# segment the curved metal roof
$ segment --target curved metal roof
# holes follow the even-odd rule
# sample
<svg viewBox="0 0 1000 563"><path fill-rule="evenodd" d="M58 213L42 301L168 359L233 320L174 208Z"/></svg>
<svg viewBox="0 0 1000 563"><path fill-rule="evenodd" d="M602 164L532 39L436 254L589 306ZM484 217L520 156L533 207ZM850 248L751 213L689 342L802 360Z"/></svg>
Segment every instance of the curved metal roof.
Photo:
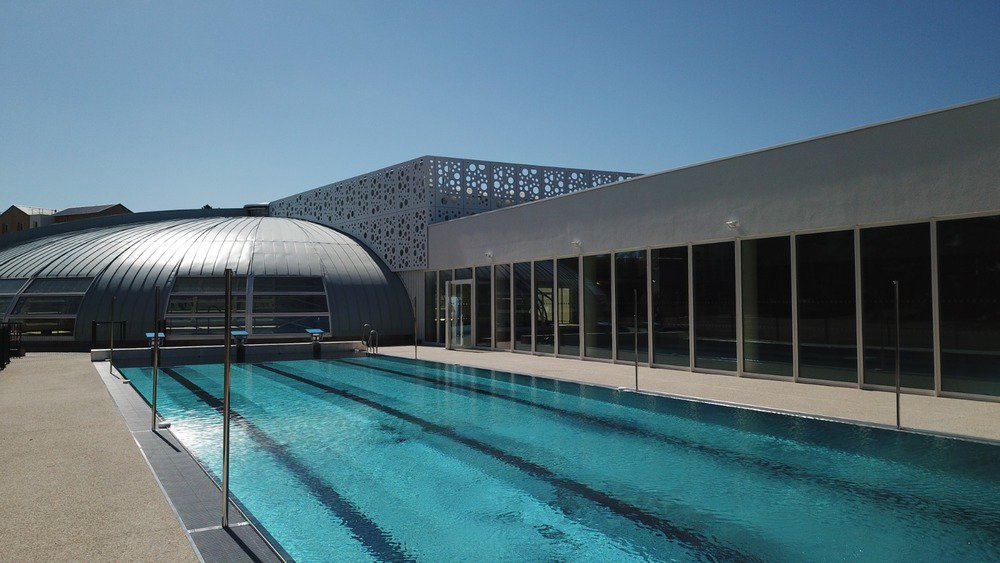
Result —
<svg viewBox="0 0 1000 563"><path fill-rule="evenodd" d="M404 335L412 332L412 312L407 294L399 278L376 256L353 238L327 227L295 219L268 217L218 217L214 218L179 219L117 225L51 235L0 250L0 279L39 277L91 277L95 279L78 311L76 341L90 339L89 322L107 319L112 296L117 296L117 320L126 320L131 338L139 338L152 325L154 289L158 284L163 290L165 310L167 294L177 276L222 276L228 267L237 275L323 276L327 289L333 337L358 339L363 325L369 322L384 335Z"/></svg>

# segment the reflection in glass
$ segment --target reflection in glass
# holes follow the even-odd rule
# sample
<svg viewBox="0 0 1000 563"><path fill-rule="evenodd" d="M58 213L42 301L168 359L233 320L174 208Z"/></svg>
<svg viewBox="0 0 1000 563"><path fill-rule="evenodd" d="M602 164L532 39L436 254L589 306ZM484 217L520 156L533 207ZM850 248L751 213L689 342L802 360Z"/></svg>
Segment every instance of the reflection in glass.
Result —
<svg viewBox="0 0 1000 563"><path fill-rule="evenodd" d="M670 365L690 366L688 287L688 254L687 247L668 248L651 250L651 272L654 344L653 357L654 363Z"/></svg>
<svg viewBox="0 0 1000 563"><path fill-rule="evenodd" d="M472 268L460 268L454 270L454 280L467 280L472 278Z"/></svg>
<svg viewBox="0 0 1000 563"><path fill-rule="evenodd" d="M507 350L511 348L511 290L510 286L511 280L511 267L507 264L495 265L494 272L495 302L495 330L496 348Z"/></svg>
<svg viewBox="0 0 1000 563"><path fill-rule="evenodd" d="M253 330L254 334L303 334L306 329L321 329L325 331L329 331L329 317L325 315L318 315L314 316L283 316L267 317L253 316Z"/></svg>
<svg viewBox="0 0 1000 563"><path fill-rule="evenodd" d="M452 270L444 270L439 271L438 286L437 331L438 343L445 343L446 329L445 325L446 319L445 319L448 305L446 301L446 283L452 280Z"/></svg>
<svg viewBox="0 0 1000 563"><path fill-rule="evenodd" d="M437 324L436 319L437 315L436 306L437 302L436 298L437 288L437 271L425 272L424 301L424 342L437 342Z"/></svg>
<svg viewBox="0 0 1000 563"><path fill-rule="evenodd" d="M695 363L695 367L723 370L736 370L735 250L733 241L693 246Z"/></svg>
<svg viewBox="0 0 1000 563"><path fill-rule="evenodd" d="M557 316L559 343L558 353L568 355L579 355L580 351L579 332L580 313L579 306L579 261L577 257L557 259L557 278L558 290L557 294L558 312Z"/></svg>
<svg viewBox="0 0 1000 563"><path fill-rule="evenodd" d="M531 351L531 302L532 298L531 291L531 262L523 262L514 264L514 346L515 350Z"/></svg>
<svg viewBox="0 0 1000 563"><path fill-rule="evenodd" d="M255 276L253 286L254 293L263 293L267 292L284 293L308 292L319 293L326 292L321 277L295 276Z"/></svg>
<svg viewBox="0 0 1000 563"><path fill-rule="evenodd" d="M937 223L942 384L943 391L1000 396L1000 215L956 220L941 221Z"/></svg>
<svg viewBox="0 0 1000 563"><path fill-rule="evenodd" d="M28 287L24 293L83 293L89 288L92 278L36 278Z"/></svg>
<svg viewBox="0 0 1000 563"><path fill-rule="evenodd" d="M850 382L857 382L857 351L854 246L853 230L802 235L796 237L799 351L799 377L806 378Z"/></svg>
<svg viewBox="0 0 1000 563"><path fill-rule="evenodd" d="M930 223L861 229L862 296L864 359L864 383L869 384L895 386L895 304L893 280L899 280L900 300L900 378L902 387L934 389L933 335L930 242Z"/></svg>
<svg viewBox="0 0 1000 563"><path fill-rule="evenodd" d="M617 358L621 360L635 361L637 347L640 362L648 362L648 339L646 269L646 252L641 250L615 254L616 320L618 353ZM636 300L638 298L638 327L635 326ZM636 332L638 332L638 340L636 343Z"/></svg>
<svg viewBox="0 0 1000 563"><path fill-rule="evenodd" d="M11 319L11 321L22 323L22 335L26 337L45 337L60 336L69 337L73 335L75 324L75 318L39 318L27 317L29 318Z"/></svg>
<svg viewBox="0 0 1000 563"><path fill-rule="evenodd" d="M475 268L476 297L475 301L476 335L476 345L488 347L492 345L491 330L492 326L491 311L491 283L490 266Z"/></svg>
<svg viewBox="0 0 1000 563"><path fill-rule="evenodd" d="M83 299L83 295L69 296L29 296L25 294L18 299L10 315L75 315Z"/></svg>
<svg viewBox="0 0 1000 563"><path fill-rule="evenodd" d="M535 306L535 351L541 353L554 353L554 306L553 275L553 261L546 260L534 262Z"/></svg>
<svg viewBox="0 0 1000 563"><path fill-rule="evenodd" d="M472 348L472 335L473 313L471 299L472 288L471 283L461 283L456 281L451 284L450 303L450 340L449 344L451 348Z"/></svg>
<svg viewBox="0 0 1000 563"><path fill-rule="evenodd" d="M786 376L793 376L793 358L790 237L769 238L745 240L741 242L741 267L743 330L744 372Z"/></svg>
<svg viewBox="0 0 1000 563"><path fill-rule="evenodd" d="M584 304L584 318L585 330L584 353L586 357L611 359L612 355L612 346L611 257L609 253L595 256L587 256L583 258L584 280L583 288Z"/></svg>

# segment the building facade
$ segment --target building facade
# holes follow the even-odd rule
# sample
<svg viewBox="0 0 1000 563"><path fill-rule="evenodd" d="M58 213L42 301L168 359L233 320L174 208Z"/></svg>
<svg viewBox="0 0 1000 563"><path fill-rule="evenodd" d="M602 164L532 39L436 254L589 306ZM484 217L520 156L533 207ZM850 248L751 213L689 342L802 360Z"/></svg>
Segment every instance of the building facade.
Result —
<svg viewBox="0 0 1000 563"><path fill-rule="evenodd" d="M12 205L0 215L0 235L18 232L29 229L42 227L51 224L56 210L30 206L16 205Z"/></svg>

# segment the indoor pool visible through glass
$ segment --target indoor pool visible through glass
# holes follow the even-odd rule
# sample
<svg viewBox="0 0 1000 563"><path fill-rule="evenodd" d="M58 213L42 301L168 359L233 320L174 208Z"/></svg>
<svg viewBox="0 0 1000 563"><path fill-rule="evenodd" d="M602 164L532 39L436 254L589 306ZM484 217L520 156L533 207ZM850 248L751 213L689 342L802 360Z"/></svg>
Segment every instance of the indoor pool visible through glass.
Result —
<svg viewBox="0 0 1000 563"><path fill-rule="evenodd" d="M983 561L1000 559L1000 446L646 395L487 370L380 356L235 364L232 371L231 491L290 556L299 560L535 561L540 560ZM187 365L160 370L158 407L174 433L210 472L221 473L222 365ZM121 368L147 400L151 389L150 368Z"/></svg>

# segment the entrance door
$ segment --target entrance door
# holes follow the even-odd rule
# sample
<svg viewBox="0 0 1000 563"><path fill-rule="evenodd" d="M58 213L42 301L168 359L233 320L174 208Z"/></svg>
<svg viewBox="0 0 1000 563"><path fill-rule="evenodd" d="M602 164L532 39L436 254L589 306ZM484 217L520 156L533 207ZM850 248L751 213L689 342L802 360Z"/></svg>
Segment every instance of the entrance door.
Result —
<svg viewBox="0 0 1000 563"><path fill-rule="evenodd" d="M447 305L446 312L446 348L451 349L473 347L472 329L473 321L472 292L471 279L470 280L446 282L446 301Z"/></svg>

